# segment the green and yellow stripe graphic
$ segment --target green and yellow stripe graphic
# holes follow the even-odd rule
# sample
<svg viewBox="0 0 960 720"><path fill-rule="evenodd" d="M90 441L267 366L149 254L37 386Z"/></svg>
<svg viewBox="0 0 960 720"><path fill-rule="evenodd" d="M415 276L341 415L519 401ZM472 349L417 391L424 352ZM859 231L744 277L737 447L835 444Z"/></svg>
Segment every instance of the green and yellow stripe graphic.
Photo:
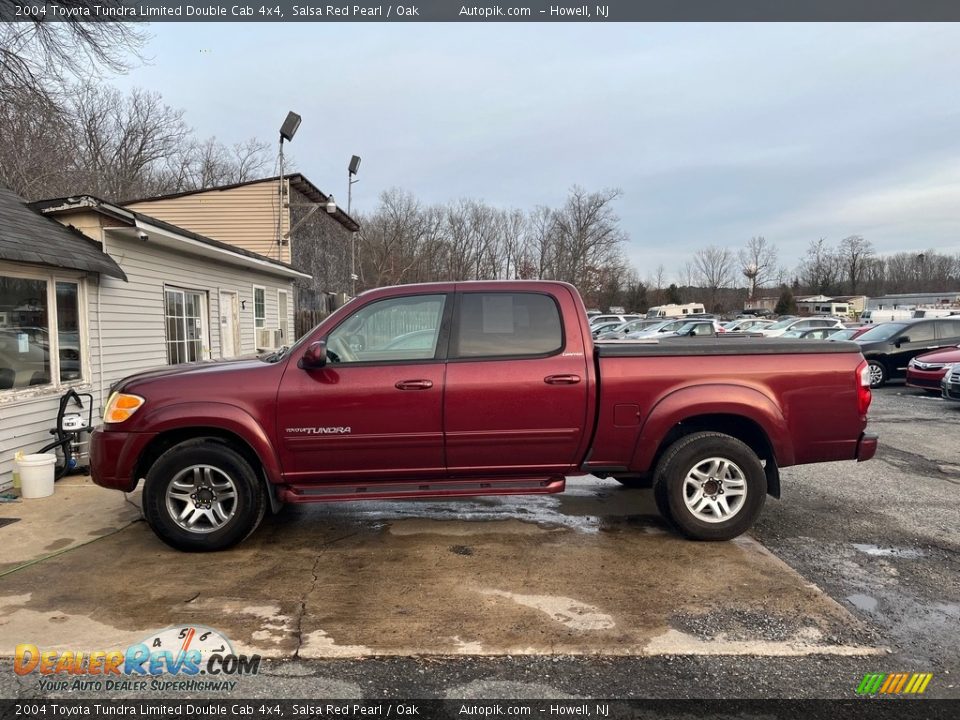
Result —
<svg viewBox="0 0 960 720"><path fill-rule="evenodd" d="M924 693L933 676L932 673L895 673L891 674L873 673L864 676L856 691L857 694L869 695L874 694L920 694Z"/></svg>

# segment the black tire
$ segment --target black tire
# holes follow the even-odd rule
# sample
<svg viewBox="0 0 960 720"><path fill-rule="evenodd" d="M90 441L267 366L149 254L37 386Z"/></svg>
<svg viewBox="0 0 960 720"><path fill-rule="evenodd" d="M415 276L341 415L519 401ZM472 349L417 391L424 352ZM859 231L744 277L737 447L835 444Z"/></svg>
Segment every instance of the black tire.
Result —
<svg viewBox="0 0 960 720"><path fill-rule="evenodd" d="M717 432L699 432L681 438L669 447L658 462L654 478L654 491L658 507L666 519L671 522L686 536L691 539L713 541L734 539L750 528L762 509L765 500L767 487L764 469L758 457L751 448L736 438ZM685 480L697 466L713 458L722 459L739 471L740 478L731 478L726 481L744 485L745 494L728 519L712 521L701 519L685 502ZM731 491L723 502L734 502ZM718 487L723 490L723 481Z"/></svg>
<svg viewBox="0 0 960 720"><path fill-rule="evenodd" d="M889 378L888 373L884 365L878 361L874 360L869 360L868 363L869 367L870 387L873 388L878 388L884 385Z"/></svg>
<svg viewBox="0 0 960 720"><path fill-rule="evenodd" d="M241 542L255 530L263 518L267 505L263 484L247 460L223 441L211 438L198 438L176 445L161 455L149 470L143 492L143 509L147 522L161 540L175 549L191 552L223 551ZM212 501L225 510L224 519L217 517L210 504L197 506L194 502L182 497L184 485L193 481L195 490L212 489L198 475L198 471L203 478L212 479L221 486L212 485L215 491L199 498ZM199 519L193 531L182 526L174 516L180 508ZM216 491L226 499L217 502ZM172 500L168 498L168 489L174 495ZM175 480L179 485L172 487Z"/></svg>

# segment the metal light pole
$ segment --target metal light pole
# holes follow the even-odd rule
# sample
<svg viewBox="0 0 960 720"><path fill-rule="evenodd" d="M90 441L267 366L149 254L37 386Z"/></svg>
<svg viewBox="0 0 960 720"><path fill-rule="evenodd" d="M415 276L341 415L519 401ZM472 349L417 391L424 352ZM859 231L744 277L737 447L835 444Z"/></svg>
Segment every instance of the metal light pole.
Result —
<svg viewBox="0 0 960 720"><path fill-rule="evenodd" d="M353 154L348 167L348 204L347 213L349 216L352 205L352 185L357 181L354 176L357 174L361 160L359 156ZM356 297L356 282L358 278L356 271L356 231L352 231L351 238L351 278L352 288L351 295Z"/></svg>

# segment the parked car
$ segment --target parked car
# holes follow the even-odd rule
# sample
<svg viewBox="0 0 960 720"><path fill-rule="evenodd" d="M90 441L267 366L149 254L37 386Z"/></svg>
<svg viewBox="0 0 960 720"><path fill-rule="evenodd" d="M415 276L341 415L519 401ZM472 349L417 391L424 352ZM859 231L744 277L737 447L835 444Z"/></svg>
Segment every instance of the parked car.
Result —
<svg viewBox="0 0 960 720"><path fill-rule="evenodd" d="M784 333L781 337L786 338L813 340L825 340L830 338L833 334L841 332L846 328L829 327L831 328L798 329L790 330Z"/></svg>
<svg viewBox="0 0 960 720"><path fill-rule="evenodd" d="M675 342L593 344L582 302L574 287L558 282L475 282L399 286L368 291L334 312L285 351L257 359L175 366L134 375L117 383L105 406L104 423L91 434L91 473L96 484L131 493L144 477L142 507L150 527L166 543L181 550L208 551L234 546L254 531L267 509L278 511L282 504L381 499L558 493L564 489L566 475L597 474L631 486L652 485L659 511L688 537L704 540L730 539L746 531L759 515L768 493L779 497L780 467L825 461L870 459L876 453L877 437L865 433L870 399L865 363L855 345L694 338ZM412 322L438 333L435 349L383 350L392 339L408 333ZM353 350L352 337L370 334L376 327L378 342Z"/></svg>
<svg viewBox="0 0 960 720"><path fill-rule="evenodd" d="M946 399L960 401L960 365L954 365L951 369L945 376L941 383L941 389L942 397Z"/></svg>
<svg viewBox="0 0 960 720"><path fill-rule="evenodd" d="M673 333L690 321L686 319L663 320L640 331L631 332L627 334L625 339L632 340L638 340L656 338L665 333Z"/></svg>
<svg viewBox="0 0 960 720"><path fill-rule="evenodd" d="M603 315L597 315L590 319L590 326L595 327L604 323L617 322L615 323L621 324L631 320L641 319L641 316L636 314L605 314Z"/></svg>
<svg viewBox="0 0 960 720"><path fill-rule="evenodd" d="M879 324L855 339L869 364L871 387L880 387L892 378L904 378L910 359L929 351L960 345L960 316L929 320L923 319Z"/></svg>
<svg viewBox="0 0 960 720"><path fill-rule="evenodd" d="M693 321L688 321L675 331L660 334L660 338L673 337L684 337L711 336L726 332L722 325L716 320L697 320Z"/></svg>
<svg viewBox="0 0 960 720"><path fill-rule="evenodd" d="M823 317L797 318L783 318L776 323L760 329L757 331L766 337L778 337L790 330L805 330L819 328L834 328L843 329L843 322L837 318Z"/></svg>
<svg viewBox="0 0 960 720"><path fill-rule="evenodd" d="M749 332L753 333L757 332L761 329L772 325L774 321L757 318L746 318L732 321L724 325L726 332Z"/></svg>
<svg viewBox="0 0 960 720"><path fill-rule="evenodd" d="M644 319L639 319L624 323L610 330L606 331L594 336L599 340L620 340L625 338L628 333L635 332L639 332L661 322L661 321Z"/></svg>
<svg viewBox="0 0 960 720"><path fill-rule="evenodd" d="M875 324L908 320L913 318L914 309L896 308L887 308L889 309L865 310L860 316L860 321L865 324Z"/></svg>
<svg viewBox="0 0 960 720"><path fill-rule="evenodd" d="M949 348L923 354L913 358L908 362L906 377L906 385L917 388L940 393L943 379L953 367L960 366L960 348Z"/></svg>
<svg viewBox="0 0 960 720"><path fill-rule="evenodd" d="M828 337L828 340L835 341L840 341L853 340L866 332L875 326L869 325L863 325L865 326L847 327L839 330Z"/></svg>
<svg viewBox="0 0 960 720"><path fill-rule="evenodd" d="M620 321L609 321L589 326L594 339L605 332L609 332L623 325L624 323Z"/></svg>

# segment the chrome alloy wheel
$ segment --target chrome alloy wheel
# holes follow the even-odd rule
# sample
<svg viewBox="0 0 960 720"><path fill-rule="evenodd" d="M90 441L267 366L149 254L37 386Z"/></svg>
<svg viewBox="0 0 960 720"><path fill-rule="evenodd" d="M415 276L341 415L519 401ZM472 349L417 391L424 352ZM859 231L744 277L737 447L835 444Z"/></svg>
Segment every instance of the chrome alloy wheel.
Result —
<svg viewBox="0 0 960 720"><path fill-rule="evenodd" d="M883 383L884 379L884 372L882 366L875 364L869 364L869 381L871 387L876 387Z"/></svg>
<svg viewBox="0 0 960 720"><path fill-rule="evenodd" d="M746 476L739 466L728 459L719 457L711 457L698 462L688 473L683 483L683 496L686 507L695 518L703 522L716 523L728 520L737 515L744 506L747 493Z"/></svg>
<svg viewBox="0 0 960 720"><path fill-rule="evenodd" d="M168 484L165 495L166 508L170 518L181 528L192 533L211 533L224 527L235 514L237 507L237 488L232 478L219 468L208 465L193 465L178 472Z"/></svg>

